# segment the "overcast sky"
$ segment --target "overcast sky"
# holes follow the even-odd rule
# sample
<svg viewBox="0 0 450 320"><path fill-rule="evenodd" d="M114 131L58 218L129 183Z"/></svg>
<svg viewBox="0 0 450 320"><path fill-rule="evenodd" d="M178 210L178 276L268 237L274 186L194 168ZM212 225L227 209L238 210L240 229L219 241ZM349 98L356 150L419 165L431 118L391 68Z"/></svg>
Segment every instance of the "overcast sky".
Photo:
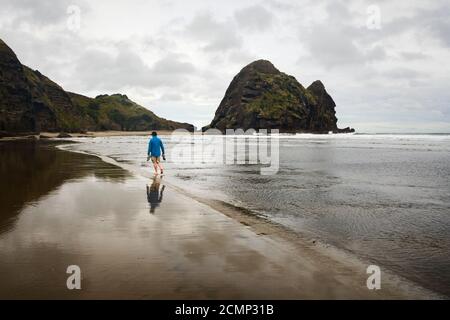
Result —
<svg viewBox="0 0 450 320"><path fill-rule="evenodd" d="M268 59L280 70L296 77L305 87L315 80L320 78L335 101L339 127L351 126L362 132L450 132L450 0L422 1L407 0L387 1L299 1L295 0L225 1L199 0L194 1L102 0L91 1L71 0L0 0L0 36L16 53L22 63L40 71L67 90L91 96L106 93L122 93L163 117L202 126L210 122L233 76L247 64L257 59ZM76 24L79 11L80 24Z"/></svg>

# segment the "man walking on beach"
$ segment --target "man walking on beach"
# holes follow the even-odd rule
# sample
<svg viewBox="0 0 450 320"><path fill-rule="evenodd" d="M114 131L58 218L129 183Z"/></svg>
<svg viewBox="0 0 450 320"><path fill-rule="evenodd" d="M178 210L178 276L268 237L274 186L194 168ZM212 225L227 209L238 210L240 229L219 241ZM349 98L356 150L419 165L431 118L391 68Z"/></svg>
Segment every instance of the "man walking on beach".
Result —
<svg viewBox="0 0 450 320"><path fill-rule="evenodd" d="M157 135L157 132L153 131L152 133L152 137L149 141L147 155L148 153L147 161L151 158L155 172L155 175L158 174L158 166L160 169L161 176L163 173L163 167L161 163L160 162L161 150L162 152L162 157L165 161L165 153L163 144L161 140Z"/></svg>

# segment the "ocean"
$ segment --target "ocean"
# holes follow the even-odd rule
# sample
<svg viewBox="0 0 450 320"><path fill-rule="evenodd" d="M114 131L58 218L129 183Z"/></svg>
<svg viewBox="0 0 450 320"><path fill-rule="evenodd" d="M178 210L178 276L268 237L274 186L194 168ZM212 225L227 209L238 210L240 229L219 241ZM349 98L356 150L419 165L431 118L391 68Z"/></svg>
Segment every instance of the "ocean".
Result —
<svg viewBox="0 0 450 320"><path fill-rule="evenodd" d="M175 142L171 136L161 136L166 146L167 161L163 163L166 169L164 179L197 196L224 201L236 206L251 210L254 214L265 218L306 236L346 251L372 264L376 264L429 289L450 296L450 134L348 134L326 135L298 134L277 136L279 147L279 169L275 175L262 175L260 164L241 164L203 163L199 160L192 163L175 163L172 151L179 147L180 141ZM78 143L64 146L65 149L90 153L113 159L120 165L140 175L152 176L152 169L146 158L148 136L122 136L118 137L74 138ZM195 147L200 138L180 142ZM242 144L236 150L242 150ZM220 141L223 137L215 137Z"/></svg>

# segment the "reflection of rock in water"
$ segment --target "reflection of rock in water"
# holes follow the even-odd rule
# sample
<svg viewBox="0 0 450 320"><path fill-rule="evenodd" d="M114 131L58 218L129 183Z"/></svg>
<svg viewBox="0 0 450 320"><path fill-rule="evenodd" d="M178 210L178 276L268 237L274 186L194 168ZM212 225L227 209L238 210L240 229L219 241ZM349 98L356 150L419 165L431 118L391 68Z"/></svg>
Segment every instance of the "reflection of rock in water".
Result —
<svg viewBox="0 0 450 320"><path fill-rule="evenodd" d="M156 208L159 206L162 201L163 196L163 192L165 188L164 184L161 188L161 183L162 177L160 176L156 176L152 179L152 183L151 185L147 185L147 198L150 205L150 213L154 213Z"/></svg>
<svg viewBox="0 0 450 320"><path fill-rule="evenodd" d="M123 181L129 173L121 169L92 156L60 150L52 146L52 143L45 143L32 141L0 142L0 233L13 227L16 216L26 204L36 201L41 197L51 192L69 180L78 179L92 174L98 178L116 181Z"/></svg>

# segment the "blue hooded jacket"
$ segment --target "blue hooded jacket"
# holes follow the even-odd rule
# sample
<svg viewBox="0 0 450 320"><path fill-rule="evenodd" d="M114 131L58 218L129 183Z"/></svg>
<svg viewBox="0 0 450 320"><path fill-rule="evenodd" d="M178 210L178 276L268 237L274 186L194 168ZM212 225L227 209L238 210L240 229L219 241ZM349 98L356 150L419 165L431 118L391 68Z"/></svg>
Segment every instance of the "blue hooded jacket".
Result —
<svg viewBox="0 0 450 320"><path fill-rule="evenodd" d="M149 140L148 149L148 155L152 156L157 157L161 156L161 149L163 154L165 153L163 144L160 138L156 136L154 136Z"/></svg>

